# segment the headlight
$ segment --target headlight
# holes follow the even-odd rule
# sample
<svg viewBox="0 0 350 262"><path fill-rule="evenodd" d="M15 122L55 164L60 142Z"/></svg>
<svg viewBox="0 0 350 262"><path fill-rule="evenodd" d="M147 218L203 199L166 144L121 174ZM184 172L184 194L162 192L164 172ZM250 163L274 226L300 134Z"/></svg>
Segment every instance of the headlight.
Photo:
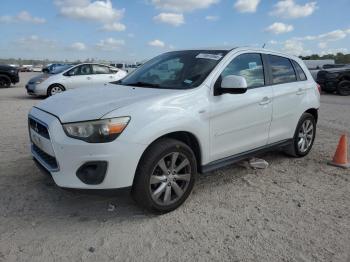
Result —
<svg viewBox="0 0 350 262"><path fill-rule="evenodd" d="M81 122L65 124L63 126L65 133L70 137L88 142L89 143L103 143L110 142L114 140L121 134L128 124L130 120L130 117L118 117L118 118L98 120L94 121Z"/></svg>

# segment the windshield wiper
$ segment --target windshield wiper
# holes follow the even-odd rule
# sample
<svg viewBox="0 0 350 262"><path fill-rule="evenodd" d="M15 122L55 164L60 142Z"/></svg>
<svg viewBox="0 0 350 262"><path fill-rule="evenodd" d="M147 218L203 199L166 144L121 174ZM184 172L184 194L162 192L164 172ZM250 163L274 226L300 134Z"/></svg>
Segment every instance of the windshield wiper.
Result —
<svg viewBox="0 0 350 262"><path fill-rule="evenodd" d="M124 83L120 83L118 84L129 86L144 87L160 87L160 85L158 84L151 83L139 81L138 82L132 83L122 84Z"/></svg>

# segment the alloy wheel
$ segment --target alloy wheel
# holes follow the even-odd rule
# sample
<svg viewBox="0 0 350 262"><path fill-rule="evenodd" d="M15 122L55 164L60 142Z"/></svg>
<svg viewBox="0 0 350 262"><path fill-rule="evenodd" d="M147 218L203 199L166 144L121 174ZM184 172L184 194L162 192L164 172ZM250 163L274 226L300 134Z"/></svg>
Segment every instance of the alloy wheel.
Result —
<svg viewBox="0 0 350 262"><path fill-rule="evenodd" d="M300 127L298 135L298 148L301 153L303 153L307 151L310 147L312 145L314 134L314 126L311 120L310 119L306 119Z"/></svg>
<svg viewBox="0 0 350 262"><path fill-rule="evenodd" d="M150 178L150 183L149 188L151 195L152 199L159 205L163 206L167 206L176 202L183 196L187 189L191 179L192 174L191 173L192 168L189 160L184 154L177 152L173 152L160 159L154 169Z"/></svg>
<svg viewBox="0 0 350 262"><path fill-rule="evenodd" d="M51 88L50 94L53 95L63 92L62 88L58 86L55 86Z"/></svg>

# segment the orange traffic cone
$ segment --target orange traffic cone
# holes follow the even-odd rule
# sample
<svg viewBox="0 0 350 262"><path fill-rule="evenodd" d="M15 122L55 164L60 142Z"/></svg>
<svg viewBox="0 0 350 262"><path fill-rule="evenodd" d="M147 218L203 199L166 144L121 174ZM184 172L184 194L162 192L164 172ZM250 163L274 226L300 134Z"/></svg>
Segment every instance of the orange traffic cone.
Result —
<svg viewBox="0 0 350 262"><path fill-rule="evenodd" d="M350 165L348 161L347 150L348 145L347 144L347 137L344 133L344 135L342 135L340 139L335 153L332 161L330 162L328 162L328 164L333 166L345 168L345 169L350 168Z"/></svg>

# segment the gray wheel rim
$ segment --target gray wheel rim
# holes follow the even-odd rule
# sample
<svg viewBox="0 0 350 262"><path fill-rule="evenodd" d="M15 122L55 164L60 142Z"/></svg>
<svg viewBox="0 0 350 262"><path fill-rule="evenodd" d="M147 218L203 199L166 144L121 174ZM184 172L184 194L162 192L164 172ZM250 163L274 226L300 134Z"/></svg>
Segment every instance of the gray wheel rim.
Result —
<svg viewBox="0 0 350 262"><path fill-rule="evenodd" d="M191 172L192 168L189 159L185 155L178 152L174 152L167 155L160 160L158 162L154 169L150 178L150 183L149 188L152 198L158 205L165 206L171 205L177 201L183 196L187 189L191 179Z"/></svg>
<svg viewBox="0 0 350 262"><path fill-rule="evenodd" d="M55 86L51 88L51 95L54 95L62 92L63 91L59 86Z"/></svg>
<svg viewBox="0 0 350 262"><path fill-rule="evenodd" d="M307 151L310 147L311 146L314 134L314 128L313 124L311 120L308 119L304 121L299 130L298 137L298 148L301 153L303 153Z"/></svg>

